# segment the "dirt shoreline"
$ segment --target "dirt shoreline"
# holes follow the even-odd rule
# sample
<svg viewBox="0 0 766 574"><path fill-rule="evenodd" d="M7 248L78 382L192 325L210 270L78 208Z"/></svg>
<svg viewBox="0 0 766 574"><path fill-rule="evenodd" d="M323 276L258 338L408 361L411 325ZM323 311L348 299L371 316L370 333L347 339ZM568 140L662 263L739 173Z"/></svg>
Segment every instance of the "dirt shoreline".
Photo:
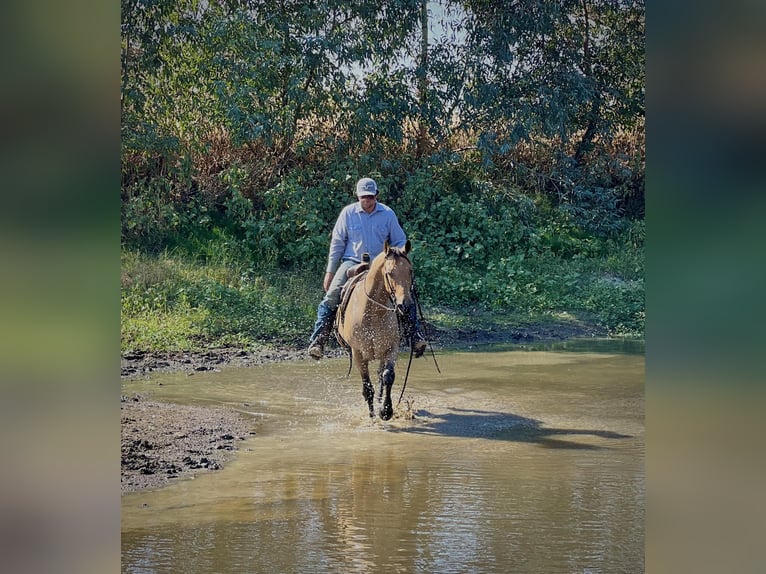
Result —
<svg viewBox="0 0 766 574"><path fill-rule="evenodd" d="M235 410L213 407L189 406L151 401L140 395L121 395L121 487L123 493L166 486L174 481L221 469L239 447L240 442L254 433L249 419ZM198 353L183 352L165 353L133 352L121 356L121 378L125 381L147 377L160 372L185 372L190 376L200 372L215 371L228 367L247 367L286 361L310 360L305 348L293 348L254 351L235 348L213 349ZM597 327L568 324L506 330L457 329L432 333L434 350L460 348L493 343L531 343L560 341L577 337L602 337L607 334ZM332 346L327 352L328 356L345 356L345 351Z"/></svg>
<svg viewBox="0 0 766 574"><path fill-rule="evenodd" d="M208 350L201 352L147 352L141 351L125 353L121 357L121 379L126 380L144 377L156 372L185 372L190 375L199 372L219 370L226 367L248 367L277 362L303 360L309 358L306 348L295 345L276 349L252 350L230 347ZM432 337L434 350L458 348L465 348L472 345L499 343L530 343L552 341L560 341L577 337L605 337L607 332L597 326L565 323L554 325L541 325L519 329L469 329L433 330ZM345 351L333 345L326 351L328 356L345 356Z"/></svg>

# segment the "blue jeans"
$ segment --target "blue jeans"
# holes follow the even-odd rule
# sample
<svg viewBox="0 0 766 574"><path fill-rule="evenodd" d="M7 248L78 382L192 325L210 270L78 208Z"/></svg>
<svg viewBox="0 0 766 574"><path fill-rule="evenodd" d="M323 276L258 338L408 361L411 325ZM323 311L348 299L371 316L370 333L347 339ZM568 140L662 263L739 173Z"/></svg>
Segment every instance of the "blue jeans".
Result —
<svg viewBox="0 0 766 574"><path fill-rule="evenodd" d="M340 302L341 291L348 279L346 274L349 268L357 264L353 261L343 261L336 271L332 281L323 299L320 303L317 310L317 317L312 335L310 339L311 342L315 341L321 332L325 329L329 329L328 324L331 325Z"/></svg>

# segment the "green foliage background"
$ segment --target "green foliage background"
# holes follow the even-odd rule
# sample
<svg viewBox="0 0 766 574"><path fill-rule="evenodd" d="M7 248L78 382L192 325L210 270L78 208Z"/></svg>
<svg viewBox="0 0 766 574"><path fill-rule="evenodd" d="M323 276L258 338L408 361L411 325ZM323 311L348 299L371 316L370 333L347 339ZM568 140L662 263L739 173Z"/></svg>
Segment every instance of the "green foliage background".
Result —
<svg viewBox="0 0 766 574"><path fill-rule="evenodd" d="M122 338L124 350L194 349L212 345L267 345L304 343L312 325L332 226L341 208L353 200L353 186L358 177L374 176L381 190L381 200L393 208L413 242L418 285L426 307L436 316L475 310L524 321L549 316L573 316L602 326L615 335L644 334L644 114L644 2L593 0L566 2L426 2L428 37L422 35L422 2L258 1L122 0Z"/></svg>

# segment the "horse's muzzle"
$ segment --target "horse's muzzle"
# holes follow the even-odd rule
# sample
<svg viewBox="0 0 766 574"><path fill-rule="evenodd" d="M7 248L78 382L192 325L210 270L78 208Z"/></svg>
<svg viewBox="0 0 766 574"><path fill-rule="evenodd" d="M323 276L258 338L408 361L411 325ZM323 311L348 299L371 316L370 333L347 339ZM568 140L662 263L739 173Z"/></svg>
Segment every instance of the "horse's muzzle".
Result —
<svg viewBox="0 0 766 574"><path fill-rule="evenodd" d="M405 302L396 304L396 308L397 314L405 318L410 318L408 317L414 316L415 307L412 302Z"/></svg>

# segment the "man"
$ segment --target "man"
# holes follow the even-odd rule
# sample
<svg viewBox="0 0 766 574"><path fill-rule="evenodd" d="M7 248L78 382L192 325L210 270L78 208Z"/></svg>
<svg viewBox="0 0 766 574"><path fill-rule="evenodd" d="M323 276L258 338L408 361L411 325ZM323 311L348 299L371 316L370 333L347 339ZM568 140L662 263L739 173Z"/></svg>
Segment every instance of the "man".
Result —
<svg viewBox="0 0 766 574"><path fill-rule="evenodd" d="M325 344L332 330L336 311L340 301L340 292L347 279L347 272L349 268L362 262L362 253L368 253L371 259L383 251L385 241L396 247L403 247L407 239L393 210L387 206L377 201L378 190L376 182L370 178L361 178L356 185L357 203L350 204L342 210L335 224L332 234L326 271L322 287L326 293L317 310L317 318L309 347L309 355L317 360L322 357ZM417 323L413 340L413 350L416 357L422 356L427 344L420 330L415 317L410 318Z"/></svg>

